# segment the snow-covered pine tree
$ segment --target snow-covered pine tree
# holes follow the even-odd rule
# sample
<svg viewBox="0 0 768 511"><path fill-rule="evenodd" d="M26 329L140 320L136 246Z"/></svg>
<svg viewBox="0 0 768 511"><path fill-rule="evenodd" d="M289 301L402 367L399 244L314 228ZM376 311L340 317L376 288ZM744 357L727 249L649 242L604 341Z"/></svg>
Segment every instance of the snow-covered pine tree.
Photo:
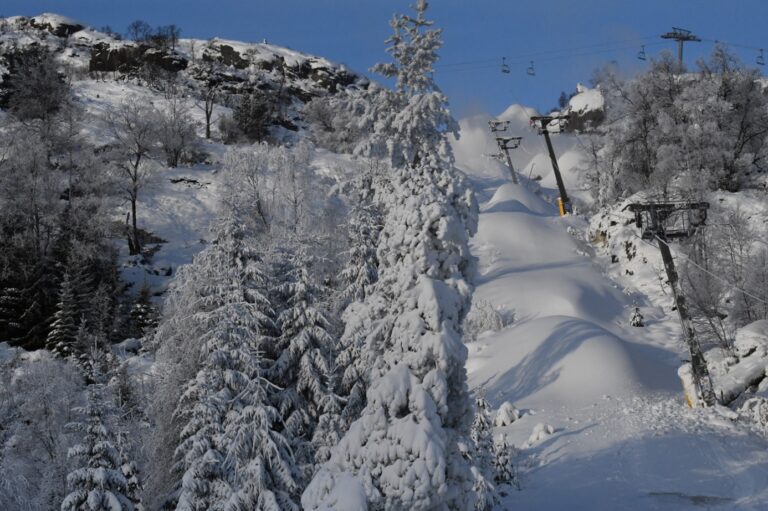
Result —
<svg viewBox="0 0 768 511"><path fill-rule="evenodd" d="M502 434L498 436L493 445L494 451L494 463L493 467L494 475L494 482L498 485L513 485L517 487L519 483L517 479L512 461L514 453L514 447L508 443L506 434Z"/></svg>
<svg viewBox="0 0 768 511"><path fill-rule="evenodd" d="M157 311L151 300L151 290L147 282L143 283L129 312L130 334L135 337L142 337L153 330L157 325Z"/></svg>
<svg viewBox="0 0 768 511"><path fill-rule="evenodd" d="M355 179L350 195L350 207L347 226L347 233L349 248L346 253L346 264L339 276L340 286L340 304L342 309L354 301L363 302L372 285L378 280L378 262L376 256L376 249L383 219L381 211L374 199L374 176L370 173L363 173Z"/></svg>
<svg viewBox="0 0 768 511"><path fill-rule="evenodd" d="M461 448L470 444L469 431L473 413L466 383L466 349L461 339L461 322L469 307L471 288L468 278L474 264L468 249L468 238L476 229L477 207L473 194L467 189L453 167L453 158L445 133L457 128L447 109L446 97L440 93L430 76L440 43L440 31L427 28L433 23L425 19L426 2L422 0L416 4L417 17L399 16L391 22L396 34L388 41L395 63L376 67L386 76L397 78L396 100L403 107L393 111L388 122L380 124L379 137L386 138L386 148L396 170L391 181L392 188L378 248L379 279L367 303L383 303L387 313L367 337L360 357L372 375L365 408L333 451L330 461L321 468L302 497L304 509L472 509L476 501L471 470Z"/></svg>
<svg viewBox="0 0 768 511"><path fill-rule="evenodd" d="M275 345L274 362L269 369L270 379L283 389L278 392L276 405L281 412L285 426L285 432L305 476L309 479L313 472L317 447L327 451L329 436L339 437L340 431L334 431L340 409L340 405L331 385L332 362L337 342L331 332L331 325L319 303L324 290L310 274L312 270L312 259L306 246L300 245L286 251L283 263L281 282L277 288L286 303L278 318L281 333ZM331 428L316 437L315 428L322 416L323 428Z"/></svg>
<svg viewBox="0 0 768 511"><path fill-rule="evenodd" d="M345 400L342 413L344 424L348 425L358 417L365 404L365 380L368 376L362 367L360 354L363 343L375 324L374 318L380 318L384 303L375 308L366 302L378 278L378 261L376 253L383 220L383 214L380 201L376 195L377 185L381 184L383 177L377 170L379 165L373 162L370 168L361 172L358 178L354 180L350 194L350 208L348 222L348 244L347 261L339 277L340 289L338 301L341 308L344 330L340 338L335 362L336 390Z"/></svg>
<svg viewBox="0 0 768 511"><path fill-rule="evenodd" d="M262 364L261 351L274 332L273 314L270 302L263 292L266 286L255 244L242 229L243 224L233 214L220 225L215 242L195 257L192 265L180 268L167 310L172 316L158 329L155 342L162 343L158 360L173 367L161 396L173 392L166 385L176 385L189 377L178 400L173 423L161 422L160 442L178 431L181 439L175 451L177 482L177 510L228 509L295 509L294 500L298 493L297 476L292 454L280 431L282 427L278 413L265 397L267 390L275 387L260 376ZM191 348L200 354L191 361L183 353Z"/></svg>
<svg viewBox="0 0 768 511"><path fill-rule="evenodd" d="M296 469L290 444L281 430L282 421L278 410L270 404L269 388L274 386L258 373L258 364L251 363L250 385L241 395L241 407L237 413L230 414L225 424L224 434L229 438L232 464L231 473L234 478L234 492L223 508L228 511L251 510L255 511L282 510L299 510L295 497L299 492ZM250 354L259 363L260 352L255 351Z"/></svg>
<svg viewBox="0 0 768 511"><path fill-rule="evenodd" d="M79 324L81 318L77 299L72 279L69 272L65 271L61 282L57 307L46 342L47 348L56 355L65 358L76 354L76 347Z"/></svg>
<svg viewBox="0 0 768 511"><path fill-rule="evenodd" d="M125 495L135 507L141 509L139 506L141 502L141 495L143 491L143 487L137 463L132 459L131 452L131 443L128 432L123 431L117 434L117 446L120 457L120 470L126 481L126 488Z"/></svg>
<svg viewBox="0 0 768 511"><path fill-rule="evenodd" d="M88 312L87 316L89 328L95 335L108 339L112 333L112 328L115 305L112 292L106 282L101 282L96 288L95 292L89 297Z"/></svg>
<svg viewBox="0 0 768 511"><path fill-rule="evenodd" d="M477 495L477 500L474 508L479 511L488 510L492 508L496 500L495 488L492 483L493 475L494 453L492 424L490 414L490 406L482 394L475 401L475 418L472 424L471 433L473 448L472 458L474 462L473 473L475 481L474 490Z"/></svg>
<svg viewBox="0 0 768 511"><path fill-rule="evenodd" d="M83 436L82 442L69 450L69 457L82 460L81 465L67 475L67 481L71 491L64 499L61 505L62 511L132 511L135 507L127 496L128 484L121 469L122 463L121 456L115 445L115 438L110 425L110 407L103 376L96 370L92 376L93 382L88 389L88 399L86 407L76 410L84 415L83 422L71 424L71 428L82 432Z"/></svg>

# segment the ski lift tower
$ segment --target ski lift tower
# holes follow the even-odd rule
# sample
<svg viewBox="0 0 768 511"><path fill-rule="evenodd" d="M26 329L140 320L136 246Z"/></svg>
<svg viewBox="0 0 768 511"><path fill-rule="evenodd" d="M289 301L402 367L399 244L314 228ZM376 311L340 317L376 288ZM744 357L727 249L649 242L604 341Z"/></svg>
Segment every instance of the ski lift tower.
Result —
<svg viewBox="0 0 768 511"><path fill-rule="evenodd" d="M696 396L689 396L686 392L686 400L692 408L700 399L707 407L717 403L711 379L702 350L695 334L685 298L679 285L679 281L669 244L670 240L691 237L696 228L705 224L709 204L705 202L649 202L647 203L632 203L625 207L634 213L636 226L641 230L641 238L647 240L656 240L658 245L675 303L687 347L689 351Z"/></svg>
<svg viewBox="0 0 768 511"><path fill-rule="evenodd" d="M503 155L506 159L507 165L509 167L513 183L518 184L518 180L509 152L510 149L515 149L519 147L522 139L522 137L511 137L499 136L498 133L506 132L511 121L490 120L488 123L491 131L495 137L498 145L501 152L498 156L500 159Z"/></svg>
<svg viewBox="0 0 768 511"><path fill-rule="evenodd" d="M683 68L683 46L685 42L701 42L700 38L692 34L691 31L681 28L673 27L672 31L661 35L661 38L665 39L669 39L677 41L678 47L678 72L682 74Z"/></svg>
<svg viewBox="0 0 768 511"><path fill-rule="evenodd" d="M546 116L535 116L531 117L531 123L539 123L539 134L544 135L560 195L558 202L558 207L561 217L573 211L564 184L560 171L556 156L550 139L548 126L554 121L558 121L558 124L569 119L571 115Z"/></svg>

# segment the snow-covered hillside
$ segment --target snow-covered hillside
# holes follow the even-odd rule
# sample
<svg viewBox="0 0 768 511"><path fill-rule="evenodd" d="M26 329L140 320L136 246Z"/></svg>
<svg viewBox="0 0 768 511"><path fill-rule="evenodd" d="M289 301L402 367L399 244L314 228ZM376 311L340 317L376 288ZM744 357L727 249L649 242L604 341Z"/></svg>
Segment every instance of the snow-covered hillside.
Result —
<svg viewBox="0 0 768 511"><path fill-rule="evenodd" d="M190 116L200 136L204 135L205 115L200 93L212 79L222 83L219 98L213 106L211 130L214 138L219 139L218 118L231 113L226 96L248 92L260 88L285 88L289 103L285 125L274 128L289 140L303 123L298 112L310 98L334 93L348 87L366 87L367 80L328 60L264 42L251 43L215 38L210 40L180 39L174 49L156 49L143 42L123 40L61 15L46 13L34 17L16 16L0 19L0 101L3 96L3 77L9 77L9 54L24 48L43 46L52 51L56 61L70 76L73 95L86 114L80 135L94 147L106 147L113 142L103 118L126 101L162 108L165 98L162 88L149 83L145 72L147 64L171 73L174 83L183 90L181 103ZM127 243L119 241L123 280L133 285L133 293L146 284L156 297L162 294L179 266L186 263L210 241L210 224L218 213L220 169L227 146L208 139L200 149L206 158L198 164L159 169L139 199L138 227L159 239L152 259L129 256ZM128 202L115 201L115 221L123 221L130 210ZM327 157L317 165L325 173L336 171L339 167Z"/></svg>
<svg viewBox="0 0 768 511"><path fill-rule="evenodd" d="M501 310L514 311L515 322L497 332L487 332L470 346L469 379L474 392L484 392L494 408L508 401L521 411L521 418L495 432L506 433L518 449L517 465L522 489L508 496L501 508L569 510L658 509L764 509L768 504L768 442L733 412L687 409L676 370L686 356L669 296L658 292L658 261L643 265L642 259L659 256L653 247L640 246L634 264L648 270L622 280L616 270L630 267L611 263L610 256L591 243L589 222L581 216L559 217L552 203L542 199L556 194L549 163L541 140L525 127L526 110L513 106L498 118L516 120L517 135L525 135L521 150L512 152L516 167L542 172L541 190L525 179L520 185L513 185L497 162L477 157L492 150L494 142L482 117L462 121L463 137L455 143L459 166L471 177L481 202L479 230L471 247L479 262L475 302L484 301ZM555 135L559 163L570 188L580 181L577 155L575 135ZM632 327L629 320L635 307L640 307L647 320L645 328ZM635 229L620 222L613 222L625 229ZM615 253L622 246L615 240Z"/></svg>
<svg viewBox="0 0 768 511"><path fill-rule="evenodd" d="M66 97L75 107L60 114L64 143L30 148L14 140L6 184L27 184L27 168L46 176L46 193L29 196L49 206L55 250L0 295L0 332L16 332L19 318L38 309L39 281L48 286L50 312L32 327L39 343L30 349L11 334L0 336L0 501L25 504L24 511L43 503L73 502L108 487L149 509L280 508L336 509L617 510L768 509L768 320L742 322L719 345L712 336L701 336L720 406L688 409L677 370L689 358L657 248L639 236L625 196L599 211L586 179L585 132L603 120L608 99L601 89L579 86L564 111L573 114L570 124L552 129L552 142L575 213L561 218L555 205L558 187L544 139L529 120L539 112L515 103L497 116L522 143L510 153L520 184L513 183L483 114L460 120L461 137L450 139L457 173L446 140L452 121L431 73L439 32L411 40L425 26L426 2L417 2L417 17L396 16L390 44L413 44L394 50L396 90L384 89L326 59L269 44L227 40L126 41L55 14L0 19L0 103L20 92L9 85L18 48L49 48L54 72L66 70ZM136 107L152 124L177 107L194 132L189 158L170 163L159 139L133 153L120 147L122 132L114 113ZM765 241L749 238L768 224L764 190L710 191L712 225L740 233L741 249ZM67 231L72 205L88 196L105 222L85 225L101 236L110 265L89 270L114 286L102 301L84 271L77 235ZM475 426L483 421L484 399L495 412L493 433L509 440L515 474L497 480L498 503L488 475L507 465ZM261 92L268 100L250 106L270 122L253 137L228 138L226 121ZM28 130L18 108L6 107L0 132L51 141ZM4 192L0 206L23 219L40 212ZM140 188L124 181L132 162L148 176ZM67 454L92 452L80 471ZM78 190L73 176L93 178L93 189ZM5 223L14 241L30 233ZM24 262L27 245L19 242L12 254ZM114 403L101 407L105 390L115 391ZM146 311L166 301L160 320ZM681 268L687 259L679 245L673 248ZM727 288L717 298L729 303L736 294ZM123 430L111 438L110 421ZM28 123L45 125L46 114Z"/></svg>

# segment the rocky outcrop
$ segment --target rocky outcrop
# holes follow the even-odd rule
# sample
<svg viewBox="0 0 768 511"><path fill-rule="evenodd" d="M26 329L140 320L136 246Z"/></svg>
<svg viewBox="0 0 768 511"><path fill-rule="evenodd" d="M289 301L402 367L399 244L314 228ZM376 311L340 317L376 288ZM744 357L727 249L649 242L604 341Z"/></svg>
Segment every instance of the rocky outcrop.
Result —
<svg viewBox="0 0 768 511"><path fill-rule="evenodd" d="M154 65L163 70L175 73L187 68L189 62L182 57L172 52L157 49L145 44L137 45L121 45L113 48L109 43L98 43L93 45L89 65L89 71L113 72L115 71L127 73L140 69L145 64Z"/></svg>
<svg viewBox="0 0 768 511"><path fill-rule="evenodd" d="M27 24L31 27L40 30L45 30L58 37L65 38L85 28L84 25L71 21L51 20L44 16L39 17L27 18Z"/></svg>
<svg viewBox="0 0 768 511"><path fill-rule="evenodd" d="M588 132L600 126L605 119L605 112L601 109L599 110L590 110L582 112L571 112L567 125L565 127L564 132L573 133L573 132L580 133Z"/></svg>
<svg viewBox="0 0 768 511"><path fill-rule="evenodd" d="M238 69L246 69L249 65L249 61L241 57L240 53L235 50L231 46L222 44L218 46L219 54L219 61L226 66L233 66ZM208 52L206 55L210 55Z"/></svg>

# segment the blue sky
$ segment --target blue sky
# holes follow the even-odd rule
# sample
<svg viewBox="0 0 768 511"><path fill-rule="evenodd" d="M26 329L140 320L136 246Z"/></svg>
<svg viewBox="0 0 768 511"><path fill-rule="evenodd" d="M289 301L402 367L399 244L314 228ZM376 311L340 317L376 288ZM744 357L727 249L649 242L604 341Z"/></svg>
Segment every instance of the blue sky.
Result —
<svg viewBox="0 0 768 511"><path fill-rule="evenodd" d="M661 40L658 36L676 26L689 29L706 41L686 45L686 62L690 65L710 52L715 40L729 42L744 61L754 65L758 47L768 48L768 0L577 0L432 0L429 14L444 31L445 44L435 78L449 97L456 116L479 112L498 113L511 103L522 103L543 110L555 105L560 91L572 91L578 81L587 82L596 67L613 59L628 73L635 73L648 63L635 59L642 43L650 57L665 49L674 50L674 42ZM143 19L152 25L175 24L182 28L182 37L208 38L216 36L257 42L262 39L344 63L354 70L365 71L375 62L387 59L383 42L390 33L388 22L394 12L404 12L414 0L123 0L2 0L0 15L31 15L46 11L64 14L94 26L109 25L121 32L134 19ZM501 57L506 56L512 73L500 73ZM529 60L534 60L535 76L526 75Z"/></svg>

